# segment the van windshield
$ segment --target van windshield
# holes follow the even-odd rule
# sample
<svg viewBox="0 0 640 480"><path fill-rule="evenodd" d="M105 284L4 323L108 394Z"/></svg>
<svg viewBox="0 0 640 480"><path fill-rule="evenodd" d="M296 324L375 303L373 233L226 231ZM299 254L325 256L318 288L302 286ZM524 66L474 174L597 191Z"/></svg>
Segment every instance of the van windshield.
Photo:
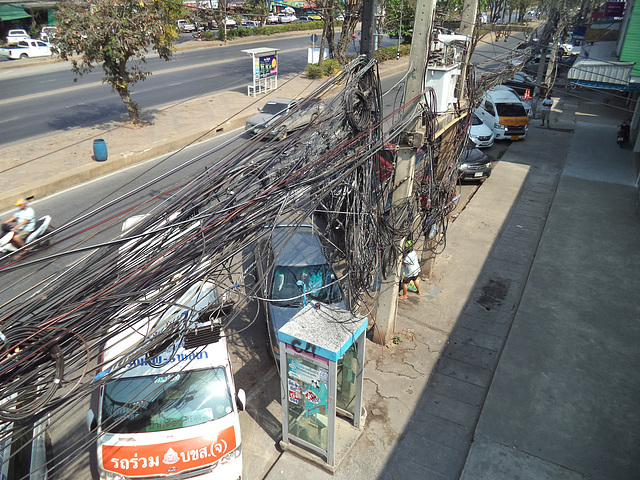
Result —
<svg viewBox="0 0 640 480"><path fill-rule="evenodd" d="M197 425L224 417L232 412L231 398L224 367L210 369L140 377L122 378L107 384L104 388L102 412L102 429L110 433L138 433L163 431Z"/></svg>
<svg viewBox="0 0 640 480"><path fill-rule="evenodd" d="M274 275L272 295L275 305L282 307L298 307L302 305L302 295L306 294L307 298L328 304L342 302L343 296L335 277L328 264L322 265L296 266L277 266ZM302 285L298 285L298 281L302 281Z"/></svg>
<svg viewBox="0 0 640 480"><path fill-rule="evenodd" d="M496 103L497 112L500 117L527 117L527 114L522 104L520 103Z"/></svg>

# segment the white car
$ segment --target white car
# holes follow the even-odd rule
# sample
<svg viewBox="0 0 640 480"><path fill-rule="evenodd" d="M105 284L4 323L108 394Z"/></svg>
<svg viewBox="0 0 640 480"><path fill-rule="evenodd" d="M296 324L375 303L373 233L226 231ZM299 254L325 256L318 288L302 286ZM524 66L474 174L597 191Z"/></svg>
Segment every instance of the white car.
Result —
<svg viewBox="0 0 640 480"><path fill-rule="evenodd" d="M279 18L277 14L273 13L267 16L266 23L270 24L277 23L279 22Z"/></svg>
<svg viewBox="0 0 640 480"><path fill-rule="evenodd" d="M6 57L10 59L24 59L34 57L51 56L52 54L51 45L43 41L34 39L30 39L23 41L19 41L18 44L13 46L0 48L0 57Z"/></svg>
<svg viewBox="0 0 640 480"><path fill-rule="evenodd" d="M475 113L472 113L472 124L469 133L469 137L477 149L478 148L485 148L490 147L494 144L495 135L492 129L485 124Z"/></svg>
<svg viewBox="0 0 640 480"><path fill-rule="evenodd" d="M23 29L12 29L7 32L6 39L6 43L9 45L14 45L21 41L25 41L30 39L29 34Z"/></svg>
<svg viewBox="0 0 640 480"><path fill-rule="evenodd" d="M280 13L277 15L278 19L278 23L284 24L285 23L290 23L294 22L298 19L295 15L286 13Z"/></svg>
<svg viewBox="0 0 640 480"><path fill-rule="evenodd" d="M177 28L179 32L183 32L188 33L196 31L196 26L188 21L188 20L183 19L179 19L178 21L177 19Z"/></svg>
<svg viewBox="0 0 640 480"><path fill-rule="evenodd" d="M41 40L45 42L51 42L51 38L52 39L56 36L57 32L57 27L49 25L48 25L41 27L40 38Z"/></svg>

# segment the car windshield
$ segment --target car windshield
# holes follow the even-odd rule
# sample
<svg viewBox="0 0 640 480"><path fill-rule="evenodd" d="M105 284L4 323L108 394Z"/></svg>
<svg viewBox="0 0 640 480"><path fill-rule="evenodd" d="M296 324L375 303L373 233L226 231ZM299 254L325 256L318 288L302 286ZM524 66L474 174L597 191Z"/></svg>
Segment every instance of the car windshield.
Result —
<svg viewBox="0 0 640 480"><path fill-rule="evenodd" d="M273 115L286 111L287 107L287 104L281 103L269 102L262 108L262 113L272 114Z"/></svg>
<svg viewBox="0 0 640 480"><path fill-rule="evenodd" d="M526 111L521 103L497 103L496 106L498 113L501 117L526 117L527 115Z"/></svg>
<svg viewBox="0 0 640 480"><path fill-rule="evenodd" d="M343 296L335 277L328 264L309 266L276 266L271 297L275 305L282 307L300 307L303 302L302 295L306 295L307 299L311 299L325 303L336 303L342 301ZM302 284L298 285L299 280Z"/></svg>
<svg viewBox="0 0 640 480"><path fill-rule="evenodd" d="M137 433L162 431L197 425L224 417L232 412L231 399L224 368L220 367L211 369L140 377L122 378L107 384L104 389L102 412L102 426L104 431L112 433Z"/></svg>
<svg viewBox="0 0 640 480"><path fill-rule="evenodd" d="M472 125L481 125L484 123L480 120L481 119L474 114L472 116Z"/></svg>

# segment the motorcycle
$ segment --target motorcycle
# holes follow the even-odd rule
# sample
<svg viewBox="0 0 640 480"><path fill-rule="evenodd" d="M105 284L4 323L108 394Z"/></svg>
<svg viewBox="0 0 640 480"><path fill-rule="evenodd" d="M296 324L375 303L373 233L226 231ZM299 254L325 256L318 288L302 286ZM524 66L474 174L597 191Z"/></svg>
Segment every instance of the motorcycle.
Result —
<svg viewBox="0 0 640 480"><path fill-rule="evenodd" d="M195 40L201 40L203 39L203 35L201 31L198 31L192 34L192 38Z"/></svg>
<svg viewBox="0 0 640 480"><path fill-rule="evenodd" d="M630 131L630 126L625 122L624 122L619 126L617 136L617 142L620 147L620 148L624 148L624 144L628 143L629 139Z"/></svg>
<svg viewBox="0 0 640 480"><path fill-rule="evenodd" d="M35 229L31 233L25 240L25 246L30 247L40 248L48 246L50 242L49 238L40 241L40 239L52 232L54 228L51 224L51 218L49 215L45 215L38 220L35 225ZM3 224L2 229L3 233L0 239L0 254L10 253L19 249L11 243L14 233L10 224Z"/></svg>

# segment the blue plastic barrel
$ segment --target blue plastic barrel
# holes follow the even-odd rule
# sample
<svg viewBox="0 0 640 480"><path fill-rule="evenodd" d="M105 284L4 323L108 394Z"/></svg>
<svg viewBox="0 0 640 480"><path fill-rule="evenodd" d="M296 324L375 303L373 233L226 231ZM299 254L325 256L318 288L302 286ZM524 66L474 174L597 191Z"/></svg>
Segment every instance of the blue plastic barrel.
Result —
<svg viewBox="0 0 640 480"><path fill-rule="evenodd" d="M95 160L100 161L106 161L108 156L107 147L105 141L102 139L95 139L93 143L93 151Z"/></svg>

